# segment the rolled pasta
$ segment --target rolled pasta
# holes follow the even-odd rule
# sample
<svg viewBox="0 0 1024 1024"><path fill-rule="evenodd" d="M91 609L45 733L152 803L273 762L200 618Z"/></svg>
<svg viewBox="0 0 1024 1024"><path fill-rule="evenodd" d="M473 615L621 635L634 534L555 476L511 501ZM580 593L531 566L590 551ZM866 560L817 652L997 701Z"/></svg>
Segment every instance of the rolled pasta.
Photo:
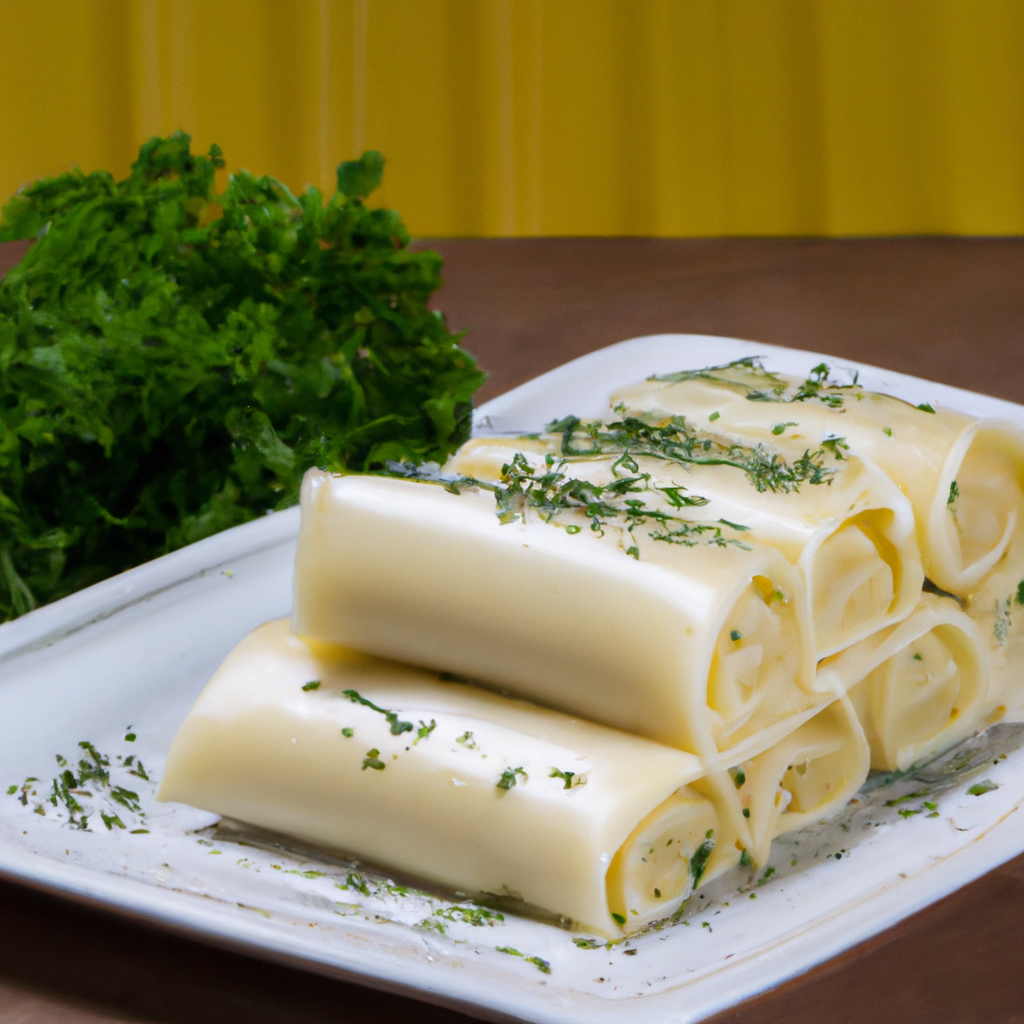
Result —
<svg viewBox="0 0 1024 1024"><path fill-rule="evenodd" d="M924 593L915 612L903 623L886 629L820 665L819 675L839 689L847 691L870 744L872 769L880 770L903 770L932 759L982 728L990 711L989 664L984 638L976 625L952 599Z"/></svg>
<svg viewBox="0 0 1024 1024"><path fill-rule="evenodd" d="M835 813L860 789L868 775L870 758L868 742L849 699L843 697L832 703L771 748L741 766L737 775L741 803L749 813L750 837L749 853L754 865L761 866L768 861L772 839Z"/></svg>
<svg viewBox="0 0 1024 1024"><path fill-rule="evenodd" d="M440 681L439 675L322 644L307 644L292 635L286 619L259 627L232 651L201 694L173 740L158 798L185 803L317 844L351 852L383 866L474 895L495 894L559 915L604 935L620 934L671 912L698 886L738 861L737 817L693 755L460 683ZM656 839L659 857L645 856Z"/></svg>
<svg viewBox="0 0 1024 1024"><path fill-rule="evenodd" d="M797 488L758 491L743 470L731 465L686 464L637 454L629 462L645 480L644 499L666 512L685 501L686 517L706 525L725 521L744 525L747 538L779 549L801 572L811 643L818 659L830 655L903 618L914 609L924 580L911 506L888 476L869 463L855 457L829 462L829 474L818 483L805 482ZM567 472L604 486L627 476L617 452L573 457L564 454L570 436L545 435L521 438L479 437L464 444L444 467L449 472L488 481L500 481L504 469L519 451L541 472L545 458L555 457ZM614 439L615 435L606 428L597 435Z"/></svg>
<svg viewBox="0 0 1024 1024"><path fill-rule="evenodd" d="M1024 531L1024 436L1013 424L923 405L916 407L899 399L853 386L838 386L826 380L827 368L819 368L805 381L763 370L751 359L724 366L649 379L616 392L610 401L632 412L681 414L726 436L782 445L792 452L841 436L852 451L875 463L898 485L913 506L925 573L941 589L959 595L969 594L1013 550L1019 557L1011 572L1024 573L1024 550L1013 541Z"/></svg>
<svg viewBox="0 0 1024 1024"><path fill-rule="evenodd" d="M546 522L526 506L500 523L492 494L471 489L455 494L433 484L367 476L334 476L311 470L304 480L296 566L293 629L298 635L364 650L375 655L459 673L526 698L685 750L712 764L732 756L731 764L769 745L829 699L815 691L813 654L807 642L799 575L780 553L768 547L732 543L721 527L698 535L693 547L656 541L648 523L631 530L610 520L595 532L588 518L569 511Z"/></svg>
<svg viewBox="0 0 1024 1024"><path fill-rule="evenodd" d="M992 718L1008 721L1024 721L1024 594L1024 581L1014 567L1020 564L1011 552L985 579L979 587L965 598L965 610L978 627L987 648L990 673L989 707Z"/></svg>

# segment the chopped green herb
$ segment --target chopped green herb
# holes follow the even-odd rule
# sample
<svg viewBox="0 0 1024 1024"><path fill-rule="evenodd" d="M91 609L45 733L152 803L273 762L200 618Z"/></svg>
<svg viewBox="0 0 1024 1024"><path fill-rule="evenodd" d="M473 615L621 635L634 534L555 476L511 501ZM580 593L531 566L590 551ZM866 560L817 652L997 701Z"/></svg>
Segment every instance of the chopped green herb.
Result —
<svg viewBox="0 0 1024 1024"><path fill-rule="evenodd" d="M7 795L13 795L18 789L18 784L13 784L7 788Z"/></svg>
<svg viewBox="0 0 1024 1024"><path fill-rule="evenodd" d="M937 803L928 801L924 801L924 807L931 811L935 811L937 808Z"/></svg>
<svg viewBox="0 0 1024 1024"><path fill-rule="evenodd" d="M137 738L136 734L132 732L128 732L124 737L125 742L134 742Z"/></svg>
<svg viewBox="0 0 1024 1024"><path fill-rule="evenodd" d="M979 796L998 789L998 785L989 780L987 779L975 784L968 788L967 793L975 796Z"/></svg>
<svg viewBox="0 0 1024 1024"><path fill-rule="evenodd" d="M586 775L575 773L571 771L564 771L553 766L548 776L551 778L560 778L563 782L563 789L567 789L578 787L586 784Z"/></svg>
<svg viewBox="0 0 1024 1024"><path fill-rule="evenodd" d="M524 780L528 779L528 775L521 766L514 768L506 769L502 772L501 776L496 784L496 788L508 791L515 786L517 781L517 776L521 776Z"/></svg>
<svg viewBox="0 0 1024 1024"><path fill-rule="evenodd" d="M882 429L886 436L891 437L892 435L892 429L889 427L883 427Z"/></svg>
<svg viewBox="0 0 1024 1024"><path fill-rule="evenodd" d="M351 738L354 734L354 729L350 727L345 727L341 729L341 734L347 738Z"/></svg>
<svg viewBox="0 0 1024 1024"><path fill-rule="evenodd" d="M750 527L723 519L719 519L718 522L732 529L742 532L746 532L750 530Z"/></svg>
<svg viewBox="0 0 1024 1024"><path fill-rule="evenodd" d="M377 748L372 748L367 754L362 763L362 770L369 768L378 771L384 770L386 766L384 762L379 758L380 752Z"/></svg>
<svg viewBox="0 0 1024 1024"><path fill-rule="evenodd" d="M537 967L542 973L551 974L550 962L536 956L529 956L512 947L504 946L495 947L497 951L521 958Z"/></svg>
<svg viewBox="0 0 1024 1024"><path fill-rule="evenodd" d="M455 740L456 742L468 749L473 750L477 749L477 745L473 738L473 732L468 730Z"/></svg>
<svg viewBox="0 0 1024 1024"><path fill-rule="evenodd" d="M928 413L935 414L935 409L928 403L921 403L916 406L916 408L924 412Z"/></svg>
<svg viewBox="0 0 1024 1024"><path fill-rule="evenodd" d="M689 871L691 878L692 888L696 889L704 875L711 855L715 847L713 836L713 830L708 830L704 840L697 848L689 859Z"/></svg>
<svg viewBox="0 0 1024 1024"><path fill-rule="evenodd" d="M220 195L214 192L215 171L224 164L217 146L206 156L192 154L187 134L145 142L127 180L116 182L108 172L72 172L32 184L8 201L0 221L0 240L39 239L0 285L0 482L0 622L185 544L294 503L306 468L365 470L396 460L441 462L469 436L472 395L485 377L427 302L440 283L441 258L434 252L410 250L408 232L394 211L367 208L363 200L381 179L383 159L374 151L338 167L338 191L326 201L314 187L297 197L272 178L237 172Z"/></svg>
<svg viewBox="0 0 1024 1024"><path fill-rule="evenodd" d="M708 417L709 421L713 422L720 418L720 413L717 411L713 411Z"/></svg>
<svg viewBox="0 0 1024 1024"><path fill-rule="evenodd" d="M344 695L349 697L351 701L368 707L384 716L389 725L392 735L399 735L408 731L413 731L414 727L412 722L403 721L399 719L397 713L385 709L364 698L356 691L352 689L343 690Z"/></svg>
<svg viewBox="0 0 1024 1024"><path fill-rule="evenodd" d="M920 790L885 801L885 806L891 807L910 800L922 798L927 795L928 790Z"/></svg>
<svg viewBox="0 0 1024 1024"><path fill-rule="evenodd" d="M734 629L729 632L730 640L734 642L738 642L742 639L742 635L739 631Z"/></svg>
<svg viewBox="0 0 1024 1024"><path fill-rule="evenodd" d="M762 876L755 884L759 887L765 885L775 873L776 869L772 866L768 866L765 870Z"/></svg>
<svg viewBox="0 0 1024 1024"><path fill-rule="evenodd" d="M611 916L620 926L626 924L626 919L623 915L613 912Z"/></svg>
<svg viewBox="0 0 1024 1024"><path fill-rule="evenodd" d="M655 376L649 379L676 383L696 379L702 379L726 386L743 388L746 392L745 398L751 401L788 403L808 401L819 401L832 408L840 408L845 397L837 392L846 390L859 391L856 373L852 384L844 385L828 378L829 367L823 362L811 370L808 377L791 392L791 386L776 373L765 370L760 357L745 357L727 364L700 369Z"/></svg>
<svg viewBox="0 0 1024 1024"><path fill-rule="evenodd" d="M812 455L809 451L790 466L778 453L772 453L760 445L725 444L712 437L704 437L681 416L655 418L654 416L628 416L616 422L582 421L573 415L548 424L545 429L547 433L561 435L561 457L566 461L597 456L618 456L624 469L636 473L636 458L647 457L682 465L729 465L743 470L758 491L788 491L797 489L802 482L823 483L832 475L820 461L821 451Z"/></svg>
<svg viewBox="0 0 1024 1024"><path fill-rule="evenodd" d="M436 720L432 719L428 726L423 720L420 720L416 739L413 744L418 744L419 740L427 738L436 727Z"/></svg>
<svg viewBox="0 0 1024 1024"><path fill-rule="evenodd" d="M742 768L738 768L735 773L734 778L735 787L740 788L745 784L746 778L745 772Z"/></svg>
<svg viewBox="0 0 1024 1024"><path fill-rule="evenodd" d="M741 810L744 817L749 819L751 815L750 807L745 807Z"/></svg>
<svg viewBox="0 0 1024 1024"><path fill-rule="evenodd" d="M900 809L897 813L906 820L913 816L922 812L920 809Z"/></svg>
<svg viewBox="0 0 1024 1024"><path fill-rule="evenodd" d="M997 643L1001 646L1007 642L1012 624L1011 613L1012 595L1003 601L996 600L995 605L995 618L993 626L993 636Z"/></svg>
<svg viewBox="0 0 1024 1024"><path fill-rule="evenodd" d="M782 435L788 426L796 426L799 424L791 421L789 422L781 422L772 427L772 434L777 436Z"/></svg>
<svg viewBox="0 0 1024 1024"><path fill-rule="evenodd" d="M1018 605L1024 605L1024 579L1018 585L1016 593L1016 601Z"/></svg>
<svg viewBox="0 0 1024 1024"><path fill-rule="evenodd" d="M830 436L822 440L821 448L831 452L837 461L842 461L845 457L843 453L849 451L849 446L843 437Z"/></svg>
<svg viewBox="0 0 1024 1024"><path fill-rule="evenodd" d="M593 949L600 948L603 944L593 939L574 937L572 941L578 948L585 949ZM624 918L618 923L624 923L625 919Z"/></svg>
<svg viewBox="0 0 1024 1024"><path fill-rule="evenodd" d="M919 653L915 653L912 658L917 661L921 661L923 656Z"/></svg>
<svg viewBox="0 0 1024 1024"><path fill-rule="evenodd" d="M302 691L314 691L319 689L321 685L321 680L312 680L302 685Z"/></svg>

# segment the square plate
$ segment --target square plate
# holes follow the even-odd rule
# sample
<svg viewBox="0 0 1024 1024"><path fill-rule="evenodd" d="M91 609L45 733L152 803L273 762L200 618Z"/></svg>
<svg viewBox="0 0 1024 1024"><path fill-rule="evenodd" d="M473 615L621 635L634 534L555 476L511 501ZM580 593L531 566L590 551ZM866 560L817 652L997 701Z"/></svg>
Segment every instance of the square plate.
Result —
<svg viewBox="0 0 1024 1024"><path fill-rule="evenodd" d="M215 816L181 806L156 804L154 792L169 744L191 704L226 653L258 623L289 614L298 509L291 509L217 535L0 626L0 781L15 792L0 799L0 873L11 879L87 901L206 941L450 1006L484 1019L635 1024L696 1021L756 994L862 941L1024 851L1024 756L1014 727L1004 726L977 758L995 786L980 797L968 795L963 778L933 783L938 814L899 815L917 804L885 807L885 799L908 790L877 790L835 819L778 840L769 871L756 876L740 868L706 888L678 922L610 947L540 922L511 916L480 918L434 895L397 886L351 862L321 858L215 828ZM485 404L475 416L477 433L530 431L566 414L601 416L613 388L646 376L761 354L770 369L801 374L824 359L838 371L858 369L867 388L1024 424L1023 406L867 366L838 364L821 355L732 339L691 335L662 335L629 340L575 360ZM54 757L89 757L82 740L111 757L111 785L77 797L88 820L83 830L47 799L60 768Z"/></svg>

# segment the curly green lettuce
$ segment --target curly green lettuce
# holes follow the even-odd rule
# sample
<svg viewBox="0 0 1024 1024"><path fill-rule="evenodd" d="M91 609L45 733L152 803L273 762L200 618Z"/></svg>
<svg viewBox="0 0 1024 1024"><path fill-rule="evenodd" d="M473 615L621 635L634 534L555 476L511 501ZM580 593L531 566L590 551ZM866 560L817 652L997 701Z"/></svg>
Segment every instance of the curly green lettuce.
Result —
<svg viewBox="0 0 1024 1024"><path fill-rule="evenodd" d="M217 146L205 156L191 154L189 135L147 141L124 182L105 172L73 172L35 183L10 199L0 219L0 241L36 238L27 255L0 284L0 622L162 554L295 502L303 472L314 465L332 471L366 471L393 461L443 461L469 434L472 395L486 377L426 301L440 285L441 256L408 248L409 234L395 211L367 208L363 200L380 184L384 159L375 151L338 167L338 191L326 201L315 187L296 197L275 179L236 172L222 195L214 192L215 171L224 164Z"/></svg>

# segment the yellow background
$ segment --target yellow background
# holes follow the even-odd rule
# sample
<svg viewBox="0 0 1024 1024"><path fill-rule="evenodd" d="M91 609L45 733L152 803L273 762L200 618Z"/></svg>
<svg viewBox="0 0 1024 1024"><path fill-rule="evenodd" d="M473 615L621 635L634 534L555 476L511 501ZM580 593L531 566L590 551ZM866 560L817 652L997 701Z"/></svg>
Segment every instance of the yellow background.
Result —
<svg viewBox="0 0 1024 1024"><path fill-rule="evenodd" d="M184 127L202 150L218 141L230 167L275 174L293 188L333 185L335 164L367 148L379 148L389 161L378 200L398 208L417 235L600 234L705 235L1024 234L1024 4L1018 0L48 0L0 0L0 195L72 165L124 174L142 139Z"/></svg>

